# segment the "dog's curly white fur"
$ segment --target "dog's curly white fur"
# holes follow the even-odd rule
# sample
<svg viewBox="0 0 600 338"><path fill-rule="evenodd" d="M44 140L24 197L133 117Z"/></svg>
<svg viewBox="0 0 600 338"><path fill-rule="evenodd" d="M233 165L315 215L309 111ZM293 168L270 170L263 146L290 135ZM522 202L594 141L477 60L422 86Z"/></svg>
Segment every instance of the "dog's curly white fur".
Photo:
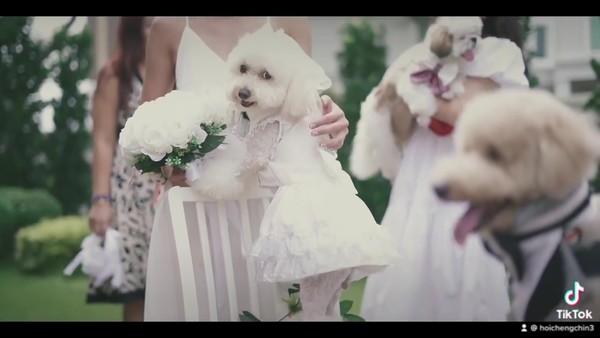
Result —
<svg viewBox="0 0 600 338"><path fill-rule="evenodd" d="M233 75L230 97L239 104L240 108L246 111L250 121L250 130L246 140L249 152L242 169L245 174L255 173L267 167L279 142L279 123L270 123L265 126L255 127L263 120L281 114L285 120L292 122L318 116L322 113L322 104L320 92L330 87L331 81L322 68L306 54L296 42L281 30L275 31L268 25L257 32L243 37L228 59L228 64ZM340 291L344 286L350 270L342 272L332 272L308 278L300 282L301 294L303 305L303 319L308 320L339 320L339 304Z"/></svg>
<svg viewBox="0 0 600 338"><path fill-rule="evenodd" d="M240 168L247 153L246 144L235 135L229 134L221 146L208 154L206 158L192 164L198 172L197 178L189 183L193 189L207 196L217 199L232 199L241 196L247 184L245 177L240 175Z"/></svg>
<svg viewBox="0 0 600 338"><path fill-rule="evenodd" d="M589 246L600 243L600 195L593 196L588 209L563 225L560 220L585 202L586 182L595 175L600 159L600 133L591 114L577 113L544 90L506 89L488 94L483 94L469 102L460 116L455 133L456 154L440 161L433 173L433 185L438 195L445 200L468 201L472 206L457 224L455 234L460 242L471 231L478 231L488 243L498 243L498 238L511 238L512 243L516 243L526 256L517 259L523 263L516 273L511 261L504 259L515 277L513 308L518 320L541 320L553 314L549 308L559 304L549 303L547 294L531 302L533 292L542 286L548 287L548 281L541 282L554 251L556 256L561 244L561 230L551 225L562 226L566 231L578 227L581 231L580 245ZM590 289L598 298L600 279L595 276L588 280ZM509 252L496 246L496 252L505 257L514 257L514 248ZM585 305L600 312L600 299L596 299ZM539 214L536 222L523 222L524 214L531 219L532 210ZM560 217L553 219L549 215L567 205ZM541 207L543 203L554 206L548 210ZM557 303L563 299L559 289ZM552 264L567 264L563 259ZM531 238L542 244L537 246ZM553 279L553 283L563 282Z"/></svg>
<svg viewBox="0 0 600 338"><path fill-rule="evenodd" d="M361 105L360 115L350 157L350 170L357 179L366 180L380 172L385 179L394 180L399 168L402 157L402 150L410 138L415 127L415 116L423 112L419 105L427 107L425 115L431 116L436 112L437 104L429 88L423 85L416 85L411 82L410 75L419 65L419 61L429 60L426 64L435 64L439 62L458 65L466 51L474 48L481 34L481 20L477 17L440 17L428 31L425 41L399 57L387 70L379 84L373 89ZM456 72L458 76L445 96L450 99L451 93L462 93L462 82L464 78L457 67L453 70L451 65L445 68ZM396 134L392 132L392 115L396 121ZM422 124L429 124L428 118L420 120ZM413 115L407 114L405 110L406 104Z"/></svg>
<svg viewBox="0 0 600 338"><path fill-rule="evenodd" d="M239 175L239 168L247 152L246 145L235 133L234 122L237 116L235 104L229 100L225 86L217 86L200 90L198 94L206 99L202 103L208 106L203 108L207 113L206 118L226 125L226 129L221 133L226 136L224 142L216 149L209 153L203 158L192 162L186 173L186 181L192 189L204 195L214 199L231 199L240 196L246 184L245 178ZM210 118L207 114L222 114Z"/></svg>
<svg viewBox="0 0 600 338"><path fill-rule="evenodd" d="M429 126L431 119L437 111L436 94L433 90L431 81L426 79L421 83L414 83L412 75L422 71L435 72L441 82L438 86L447 87L440 93L442 98L449 100L464 93L463 81L466 77L463 72L463 63L472 61L475 56L474 51L481 36L483 23L479 17L439 17L428 29L421 51L420 60L414 60L396 84L397 94L404 99L412 114L417 117L417 122L424 126Z"/></svg>

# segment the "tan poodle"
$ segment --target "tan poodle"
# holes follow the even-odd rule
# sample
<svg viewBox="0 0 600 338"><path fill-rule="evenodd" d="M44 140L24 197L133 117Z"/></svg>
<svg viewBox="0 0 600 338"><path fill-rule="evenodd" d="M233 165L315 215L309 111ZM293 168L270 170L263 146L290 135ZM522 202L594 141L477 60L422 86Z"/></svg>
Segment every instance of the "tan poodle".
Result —
<svg viewBox="0 0 600 338"><path fill-rule="evenodd" d="M588 181L596 172L600 159L600 133L591 114L577 113L545 91L525 89L506 89L479 96L468 103L458 120L454 135L457 153L440 161L433 174L433 189L440 198L449 201L467 201L471 206L455 226L455 238L461 244L471 232L479 232L487 248L504 262L511 274L511 290L513 297L511 319L519 321L530 321L574 319L578 320L597 319L600 314L600 280L598 264L600 257L600 218L599 195L592 195Z"/></svg>

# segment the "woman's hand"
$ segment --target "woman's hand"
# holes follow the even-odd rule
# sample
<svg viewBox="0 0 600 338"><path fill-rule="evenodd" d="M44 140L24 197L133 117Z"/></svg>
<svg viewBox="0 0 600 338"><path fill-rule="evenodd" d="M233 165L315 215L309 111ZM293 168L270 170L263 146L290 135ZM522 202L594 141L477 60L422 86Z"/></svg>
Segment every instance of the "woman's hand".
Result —
<svg viewBox="0 0 600 338"><path fill-rule="evenodd" d="M186 177L186 172L183 170L178 168L174 168L170 166L167 165L162 168L162 173L165 178L174 186L186 187L190 185L187 184Z"/></svg>
<svg viewBox="0 0 600 338"><path fill-rule="evenodd" d="M348 125L349 127L349 122L346 118L344 113L338 105L327 95L323 95L321 98L323 102L323 116L319 119L311 124L309 128L313 129L312 134L313 136L330 135L330 140L322 145L325 148L332 150L339 150L343 145L346 137L349 132Z"/></svg>
<svg viewBox="0 0 600 338"><path fill-rule="evenodd" d="M91 208L88 217L90 230L99 236L104 236L108 228L112 226L112 208L110 202L104 199L94 202Z"/></svg>

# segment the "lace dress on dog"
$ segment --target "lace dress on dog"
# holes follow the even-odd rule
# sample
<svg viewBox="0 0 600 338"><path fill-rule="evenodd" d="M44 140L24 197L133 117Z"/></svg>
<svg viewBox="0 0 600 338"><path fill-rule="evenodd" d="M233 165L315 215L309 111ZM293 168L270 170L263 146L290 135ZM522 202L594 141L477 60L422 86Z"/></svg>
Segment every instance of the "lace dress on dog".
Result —
<svg viewBox="0 0 600 338"><path fill-rule="evenodd" d="M319 147L317 138L311 136L308 124L304 119L292 125L279 117L271 117L260 122L249 131L248 139L264 140L263 144L270 148L270 161L258 174L262 186L280 186L265 214L260 229L260 233L251 253L257 264L258 278L273 282L298 281L306 277L347 268L355 268L351 279L356 280L379 270L389 264L396 254L391 238L386 229L377 224L368 208L359 197L350 178L333 155ZM260 148L259 144L253 145Z"/></svg>

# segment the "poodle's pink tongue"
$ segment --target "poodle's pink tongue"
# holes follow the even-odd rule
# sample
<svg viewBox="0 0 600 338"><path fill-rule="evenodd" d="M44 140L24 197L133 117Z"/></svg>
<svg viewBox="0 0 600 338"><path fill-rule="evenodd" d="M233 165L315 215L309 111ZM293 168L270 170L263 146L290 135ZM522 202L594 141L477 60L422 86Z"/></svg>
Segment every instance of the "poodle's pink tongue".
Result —
<svg viewBox="0 0 600 338"><path fill-rule="evenodd" d="M463 54L463 58L468 61L472 61L475 57L473 50L468 50Z"/></svg>
<svg viewBox="0 0 600 338"><path fill-rule="evenodd" d="M468 235L474 231L479 226L483 219L485 213L485 209L479 207L471 206L461 218L460 218L455 226L454 233L455 240L461 245L465 242Z"/></svg>

